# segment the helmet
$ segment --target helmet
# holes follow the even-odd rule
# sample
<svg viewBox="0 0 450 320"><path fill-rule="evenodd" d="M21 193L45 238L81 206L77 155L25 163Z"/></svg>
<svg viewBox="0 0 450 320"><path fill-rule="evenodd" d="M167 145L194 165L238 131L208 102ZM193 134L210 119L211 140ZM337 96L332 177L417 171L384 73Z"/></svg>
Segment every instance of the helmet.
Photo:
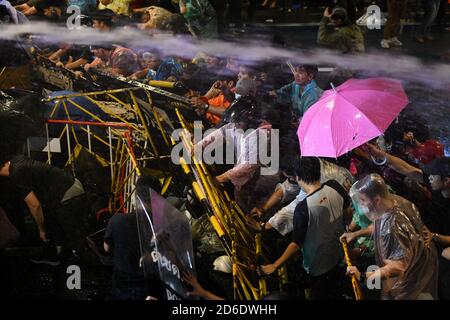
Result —
<svg viewBox="0 0 450 320"><path fill-rule="evenodd" d="M226 273L232 273L232 265L231 260L226 254L215 259L214 263L213 261L214 269L216 271L220 271Z"/></svg>
<svg viewBox="0 0 450 320"><path fill-rule="evenodd" d="M241 78L236 84L235 92L240 95L243 96L251 95L255 95L257 90L256 85L256 81L252 79L246 78Z"/></svg>
<svg viewBox="0 0 450 320"><path fill-rule="evenodd" d="M222 117L220 125L224 125L229 123L246 122L250 128L257 126L261 116L260 110L254 98L249 96L243 96L233 101L229 108L225 111Z"/></svg>

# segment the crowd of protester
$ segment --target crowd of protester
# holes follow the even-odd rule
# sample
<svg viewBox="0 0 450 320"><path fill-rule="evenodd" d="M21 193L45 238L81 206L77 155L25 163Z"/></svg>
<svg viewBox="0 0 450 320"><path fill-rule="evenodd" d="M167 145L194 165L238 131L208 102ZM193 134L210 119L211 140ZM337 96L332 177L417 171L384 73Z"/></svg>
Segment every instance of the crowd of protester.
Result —
<svg viewBox="0 0 450 320"><path fill-rule="evenodd" d="M247 225L254 232L261 232L264 240L279 245L259 268L260 275L270 275L285 265L305 270L311 299L339 299L352 294L342 283L350 283L346 276L355 276L361 283L366 294L376 299L450 299L450 158L444 153L445 145L431 136L425 125L412 113L406 111L381 136L337 159L302 157L296 131L303 117L329 86L320 86L317 66L312 64L286 64L275 60L257 64L249 63L238 56L224 56L199 53L192 59L171 55L154 48L133 48L123 44L94 44L90 46L61 43L50 45L42 52L55 67L71 70L75 77L82 77L94 70L145 83L156 80L182 83L194 111L205 126L217 129L197 144L203 149L230 130L235 139L239 129L256 131L241 139L234 165L221 171L215 178L218 184L234 189L234 198L247 214ZM0 2L8 12L12 23L44 21L65 25L68 17L67 6L77 6L82 13L81 26L106 33L129 28L140 30L149 38L161 32L174 36L183 35L202 40L218 39L232 25L242 25L251 20L260 6L266 10L300 11L305 1L267 1L174 0L170 1L120 0L70 0L66 1L32 0L24 3ZM19 156L1 153L0 175L19 188L21 197L35 221L45 250L35 262L57 265L60 258L78 256L83 258L79 211L87 204L82 183L60 169ZM139 263L139 244L135 216L116 214L108 221L103 249L114 254L113 297L119 299L144 298L149 295ZM344 54L360 55L365 53L364 32L356 23L366 2L350 0L332 8L333 1L323 1L326 7L318 29L317 44ZM261 143L256 137L266 136L274 129L280 130L280 169L270 175L260 175L261 164L247 162L249 154L256 154ZM388 16L381 45L384 49L403 45L398 38L398 28L406 7L407 0L387 0ZM446 5L447 1L429 0L416 41L433 40L428 30ZM190 294L212 300L220 297L202 288L192 274L187 274L184 280L194 289ZM344 239L349 245L354 267L344 267L341 244ZM366 285L372 277L380 277L382 290L370 292ZM220 272L230 275L231 267L221 258L217 263ZM354 71L340 70L341 83L354 75ZM55 240L63 243L64 252L56 253ZM297 252L301 252L302 265L298 265ZM373 265L379 266L376 270L366 268ZM1 209L0 223L5 220Z"/></svg>

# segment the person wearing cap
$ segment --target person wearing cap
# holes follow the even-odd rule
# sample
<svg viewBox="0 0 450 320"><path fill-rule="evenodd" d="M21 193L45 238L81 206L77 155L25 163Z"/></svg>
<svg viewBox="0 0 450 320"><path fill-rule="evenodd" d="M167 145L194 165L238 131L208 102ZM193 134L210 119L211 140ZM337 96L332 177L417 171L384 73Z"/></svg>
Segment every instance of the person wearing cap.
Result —
<svg viewBox="0 0 450 320"><path fill-rule="evenodd" d="M440 192L443 198L448 199L450 198L450 158L446 157L441 157L443 158L438 158L434 160L429 164L424 167L424 172L426 172L429 176L430 183L432 190Z"/></svg>
<svg viewBox="0 0 450 320"><path fill-rule="evenodd" d="M332 49L338 50L343 53L360 54L365 52L364 36L360 28L349 20L346 10L343 8L337 7L331 12L329 7L327 7L324 12L323 17L320 23L317 40L317 43ZM331 20L331 25L328 24Z"/></svg>
<svg viewBox="0 0 450 320"><path fill-rule="evenodd" d="M279 102L283 102L290 103L293 111L296 118L301 118L308 109L317 101L318 101L323 92L323 91L317 84L315 80L318 70L317 66L313 65L300 65L295 68L294 74L294 81L275 91L271 91L269 94L276 97Z"/></svg>

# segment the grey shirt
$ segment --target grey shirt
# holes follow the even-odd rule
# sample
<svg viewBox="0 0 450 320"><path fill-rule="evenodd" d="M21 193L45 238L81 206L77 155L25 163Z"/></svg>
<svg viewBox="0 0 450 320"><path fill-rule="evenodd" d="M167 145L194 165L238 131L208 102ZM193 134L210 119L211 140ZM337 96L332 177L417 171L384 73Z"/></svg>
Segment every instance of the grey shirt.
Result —
<svg viewBox="0 0 450 320"><path fill-rule="evenodd" d="M317 190L308 196L301 202L297 205L294 215L294 223L293 242L297 243L302 248L304 269L312 276L319 276L329 271L338 264L339 260L343 257L339 240L340 235L344 233L343 211L350 205L350 200L346 192L338 182L331 180L325 183Z"/></svg>

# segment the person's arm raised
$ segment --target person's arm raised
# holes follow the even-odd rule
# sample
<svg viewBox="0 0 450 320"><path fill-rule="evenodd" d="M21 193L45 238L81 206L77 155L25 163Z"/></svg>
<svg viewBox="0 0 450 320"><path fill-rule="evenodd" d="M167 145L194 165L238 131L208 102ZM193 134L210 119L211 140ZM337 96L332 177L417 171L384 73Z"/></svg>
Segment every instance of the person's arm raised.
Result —
<svg viewBox="0 0 450 320"><path fill-rule="evenodd" d="M387 163L390 168L399 173L408 176L417 180L422 181L422 170L410 165L405 161L397 157L391 155L379 149L373 145L368 143L367 145L369 150L369 153L374 156L380 158L386 158Z"/></svg>

